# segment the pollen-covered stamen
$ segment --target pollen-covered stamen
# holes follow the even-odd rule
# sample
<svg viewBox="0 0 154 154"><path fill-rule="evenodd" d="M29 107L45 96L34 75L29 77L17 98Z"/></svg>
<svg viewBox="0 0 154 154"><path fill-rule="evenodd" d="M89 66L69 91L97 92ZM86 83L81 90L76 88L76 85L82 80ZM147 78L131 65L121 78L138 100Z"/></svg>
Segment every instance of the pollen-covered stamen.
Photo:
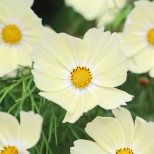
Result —
<svg viewBox="0 0 154 154"><path fill-rule="evenodd" d="M0 151L0 154L19 154L18 149L14 146L6 146L3 148L4 149Z"/></svg>
<svg viewBox="0 0 154 154"><path fill-rule="evenodd" d="M117 150L115 154L134 154L133 150L129 148L121 148Z"/></svg>
<svg viewBox="0 0 154 154"><path fill-rule="evenodd" d="M154 45L154 28L153 28L149 30L147 34L147 39L149 43L149 44Z"/></svg>
<svg viewBox="0 0 154 154"><path fill-rule="evenodd" d="M88 86L92 80L92 75L90 69L86 67L81 67L79 66L74 69L72 71L70 75L70 77L71 81L76 88L84 88Z"/></svg>
<svg viewBox="0 0 154 154"><path fill-rule="evenodd" d="M6 25L2 30L2 38L5 43L12 44L16 44L20 42L22 37L22 34L20 30L17 26L13 24L8 24L10 25Z"/></svg>

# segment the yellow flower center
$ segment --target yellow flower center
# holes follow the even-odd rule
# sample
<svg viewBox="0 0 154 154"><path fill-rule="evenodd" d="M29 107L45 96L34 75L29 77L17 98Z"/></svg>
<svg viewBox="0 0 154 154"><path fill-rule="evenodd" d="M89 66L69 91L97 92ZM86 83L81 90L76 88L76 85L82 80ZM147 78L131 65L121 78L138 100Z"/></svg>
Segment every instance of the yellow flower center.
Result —
<svg viewBox="0 0 154 154"><path fill-rule="evenodd" d="M14 146L6 146L3 148L4 149L0 151L0 154L19 154L18 149Z"/></svg>
<svg viewBox="0 0 154 154"><path fill-rule="evenodd" d="M2 37L3 41L9 44L15 44L19 43L22 37L22 34L20 30L17 26L13 24L10 24L6 26L2 29Z"/></svg>
<svg viewBox="0 0 154 154"><path fill-rule="evenodd" d="M116 153L117 154L134 154L134 152L129 148L121 148L117 150Z"/></svg>
<svg viewBox="0 0 154 154"><path fill-rule="evenodd" d="M149 44L154 45L154 28L153 28L149 30L147 34L147 39L149 43Z"/></svg>
<svg viewBox="0 0 154 154"><path fill-rule="evenodd" d="M92 80L92 75L90 70L88 69L90 68L85 67L81 67L79 66L74 69L72 71L70 75L70 77L71 81L76 88L84 88L88 86Z"/></svg>

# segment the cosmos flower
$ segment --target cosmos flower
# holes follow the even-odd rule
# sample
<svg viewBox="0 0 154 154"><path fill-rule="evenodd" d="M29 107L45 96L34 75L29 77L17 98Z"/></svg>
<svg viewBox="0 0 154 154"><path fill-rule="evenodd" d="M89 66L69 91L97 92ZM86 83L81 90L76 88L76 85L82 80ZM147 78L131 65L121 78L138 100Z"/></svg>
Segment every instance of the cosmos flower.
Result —
<svg viewBox="0 0 154 154"><path fill-rule="evenodd" d="M119 108L119 109L112 110L115 117L116 118L110 117L97 117L90 123L86 126L86 131L90 137L94 139L94 141L82 140L78 140L74 142L74 147L71 148L71 154L153 154L154 148L154 137L153 133L154 127L154 123L152 122L147 122L142 119L138 117L135 119L135 123L134 123L130 113L129 111L123 108Z"/></svg>
<svg viewBox="0 0 154 154"><path fill-rule="evenodd" d="M4 112L0 112L0 154L28 154L30 153L26 150L34 146L38 141L40 137L42 125L42 118L40 115L36 114L33 113L35 112L27 112L21 111L20 114L20 125L18 122L16 118L9 114Z"/></svg>
<svg viewBox="0 0 154 154"><path fill-rule="evenodd" d="M97 26L99 27L108 23L114 20L114 19L122 8L126 5L127 0L89 0L65 0L66 5L74 8L74 10L81 14L85 19L90 20L97 20Z"/></svg>
<svg viewBox="0 0 154 154"><path fill-rule="evenodd" d="M31 5L33 1L31 0L25 0L24 5L23 4L23 0L3 0L1 1L0 2L0 77L1 77L13 71L18 68L19 65L24 66L31 66L32 62L29 55L33 48L43 36L43 30L42 26L41 21L34 13L30 8Z"/></svg>
<svg viewBox="0 0 154 154"><path fill-rule="evenodd" d="M135 7L131 12L127 18L126 23L125 23L123 32L121 35L121 40L123 49L128 59L129 68L131 72L138 73L144 73L150 71L150 75L154 78L154 59L153 61L154 53L154 16L153 18L154 10L154 3L149 1L141 0L143 1L139 1L135 2Z"/></svg>
<svg viewBox="0 0 154 154"><path fill-rule="evenodd" d="M98 29L94 28L88 31L85 35L83 40L68 35L64 33L52 35L43 41L37 46L32 54L32 58L34 62L34 67L32 72L34 76L34 80L37 87L41 90L40 95L58 104L62 107L67 111L64 122L68 122L73 123L84 113L98 105L106 109L111 109L127 104L125 103L132 100L132 96L123 91L113 88L121 85L121 84L125 82L127 75L127 65L126 59L120 47L120 42L118 37L116 33L112 34L109 32L104 32L103 28Z"/></svg>

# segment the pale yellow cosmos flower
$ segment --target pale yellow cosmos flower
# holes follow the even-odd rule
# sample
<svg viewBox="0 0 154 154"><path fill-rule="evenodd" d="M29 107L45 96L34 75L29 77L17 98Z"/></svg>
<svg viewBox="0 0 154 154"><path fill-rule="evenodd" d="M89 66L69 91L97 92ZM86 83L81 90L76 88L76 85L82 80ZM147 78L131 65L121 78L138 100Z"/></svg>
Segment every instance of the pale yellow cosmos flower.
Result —
<svg viewBox="0 0 154 154"><path fill-rule="evenodd" d="M153 154L154 148L154 132L153 134L154 127L154 123L152 122L147 122L142 119L138 117L136 118L134 123L129 111L123 108L118 108L120 109L115 109L112 111L115 117L116 118L110 117L96 117L92 122L87 125L85 129L87 133L94 141L83 140L81 139L74 142L74 147L71 148L70 153L73 154Z"/></svg>
<svg viewBox="0 0 154 154"><path fill-rule="evenodd" d="M124 26L124 30L122 34L120 34L121 36L121 40L123 49L128 59L129 68L131 72L137 73L141 73L150 72L150 76L154 77L154 50L154 15L153 17L154 11L154 2L153 2L142 0L143 1L139 1L135 2L135 7L131 12L127 18L126 22Z"/></svg>
<svg viewBox="0 0 154 154"><path fill-rule="evenodd" d="M104 32L103 28L98 29L94 28L88 31L85 35L83 39L76 38L68 35L64 33L51 35L44 40L35 48L35 52L32 53L32 57L34 62L34 67L32 72L34 76L34 80L37 87L41 90L40 95L58 104L64 108L67 112L65 117L64 122L69 122L73 123L84 113L88 111L98 105L106 109L112 109L120 106L121 105L126 105L126 101L127 102L132 100L132 96L125 92L114 87L119 86L126 81L128 67L127 69L126 59L120 47L120 42L118 37L116 33L112 34L109 32Z"/></svg>
<svg viewBox="0 0 154 154"><path fill-rule="evenodd" d="M16 118L9 114L4 112L0 112L0 154L30 154L27 150L33 147L38 141L40 137L42 126L42 122L43 120L41 116L37 114L36 115L33 111L27 112L21 111L20 114L20 125Z"/></svg>
<svg viewBox="0 0 154 154"><path fill-rule="evenodd" d="M31 7L33 1L28 0L24 3L23 4L23 0L4 0L0 1L0 77L1 77L13 71L18 68L19 65L24 66L30 66L31 68L32 62L29 55L33 48L40 40L44 34L43 35L43 30L42 26L41 21L34 13L30 8L30 5Z"/></svg>

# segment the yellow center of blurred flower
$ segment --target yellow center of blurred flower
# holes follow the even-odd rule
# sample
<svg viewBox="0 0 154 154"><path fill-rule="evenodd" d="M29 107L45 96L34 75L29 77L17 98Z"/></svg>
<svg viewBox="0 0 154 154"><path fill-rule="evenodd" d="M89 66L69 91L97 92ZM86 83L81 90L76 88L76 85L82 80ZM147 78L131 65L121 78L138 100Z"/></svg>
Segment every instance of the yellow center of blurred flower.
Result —
<svg viewBox="0 0 154 154"><path fill-rule="evenodd" d="M88 86L92 80L92 75L90 70L88 69L90 68L85 67L81 67L79 66L74 69L72 71L70 75L70 77L71 81L76 88L84 88Z"/></svg>
<svg viewBox="0 0 154 154"><path fill-rule="evenodd" d="M153 28L149 30L147 34L147 39L149 43L149 44L154 45L154 28Z"/></svg>
<svg viewBox="0 0 154 154"><path fill-rule="evenodd" d="M2 37L3 41L9 44L15 44L19 43L22 37L22 34L20 30L17 26L13 24L10 24L6 26L2 29Z"/></svg>
<svg viewBox="0 0 154 154"><path fill-rule="evenodd" d="M4 149L0 151L0 154L19 154L18 149L14 146L6 146L3 148Z"/></svg>
<svg viewBox="0 0 154 154"><path fill-rule="evenodd" d="M117 150L115 154L134 154L134 152L129 148L121 148Z"/></svg>

